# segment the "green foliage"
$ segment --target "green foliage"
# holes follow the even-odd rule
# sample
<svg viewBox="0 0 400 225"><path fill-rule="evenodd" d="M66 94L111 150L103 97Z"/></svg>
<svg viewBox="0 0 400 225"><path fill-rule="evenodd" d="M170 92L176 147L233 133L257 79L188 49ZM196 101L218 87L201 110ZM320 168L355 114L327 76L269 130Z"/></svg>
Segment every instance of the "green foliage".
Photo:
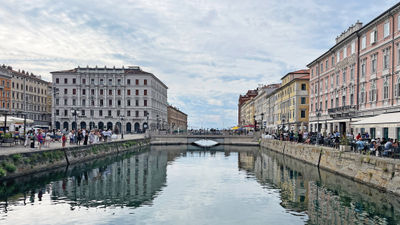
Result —
<svg viewBox="0 0 400 225"><path fill-rule="evenodd" d="M21 161L22 157L22 155L20 154L15 154L10 157L14 160L13 161L17 163Z"/></svg>
<svg viewBox="0 0 400 225"><path fill-rule="evenodd" d="M343 135L340 140L340 145L349 145L350 144L348 138L344 135Z"/></svg>
<svg viewBox="0 0 400 225"><path fill-rule="evenodd" d="M12 133L6 133L4 136L4 138L12 138Z"/></svg>
<svg viewBox="0 0 400 225"><path fill-rule="evenodd" d="M6 176L7 173L6 170L1 167L0 168L0 177L2 177Z"/></svg>
<svg viewBox="0 0 400 225"><path fill-rule="evenodd" d="M14 172L16 169L16 167L13 163L9 162L4 162L3 165L5 169L9 172Z"/></svg>

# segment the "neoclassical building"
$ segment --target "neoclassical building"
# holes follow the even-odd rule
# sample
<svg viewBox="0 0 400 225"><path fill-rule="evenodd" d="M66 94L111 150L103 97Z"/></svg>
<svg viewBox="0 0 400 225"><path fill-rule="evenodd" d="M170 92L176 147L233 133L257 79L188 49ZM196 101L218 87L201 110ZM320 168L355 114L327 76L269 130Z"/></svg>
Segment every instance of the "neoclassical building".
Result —
<svg viewBox="0 0 400 225"><path fill-rule="evenodd" d="M310 96L310 127L312 131L331 132L338 131L342 133L349 132L360 133L369 132L372 138L381 137L400 138L400 120L393 121L393 118L400 118L400 14L400 3L398 3L365 25L359 22L353 25L336 38L336 44L309 64L311 89ZM372 119L378 115L391 114L392 115L380 116L379 120ZM398 116L393 116L393 113L398 113ZM373 123L366 121L370 118Z"/></svg>
<svg viewBox="0 0 400 225"><path fill-rule="evenodd" d="M171 131L172 132L179 129L180 131L184 131L187 130L187 114L181 111L177 108L170 105L168 107L168 124Z"/></svg>
<svg viewBox="0 0 400 225"><path fill-rule="evenodd" d="M6 105L8 109L8 114L22 118L25 117L34 121L34 125L42 125L49 126L51 121L51 114L47 105L51 99L48 92L49 82L41 79L41 76L22 70L15 70L10 66L3 65L0 69L0 73L5 74L10 78L10 82L6 85L4 90L8 91L7 98L9 99Z"/></svg>
<svg viewBox="0 0 400 225"><path fill-rule="evenodd" d="M106 68L96 68L87 67L83 68L79 67L70 70L58 71L52 72L53 86L53 119L56 129L68 129L66 130L81 128L94 129L92 128L117 130L125 133L138 132L142 132L148 129L163 129L167 124L167 91L168 87L153 74L142 70L137 66L131 66L127 68Z"/></svg>
<svg viewBox="0 0 400 225"><path fill-rule="evenodd" d="M11 86L11 75L8 70L4 67L0 67L0 113L9 113L11 108L11 90L10 92Z"/></svg>

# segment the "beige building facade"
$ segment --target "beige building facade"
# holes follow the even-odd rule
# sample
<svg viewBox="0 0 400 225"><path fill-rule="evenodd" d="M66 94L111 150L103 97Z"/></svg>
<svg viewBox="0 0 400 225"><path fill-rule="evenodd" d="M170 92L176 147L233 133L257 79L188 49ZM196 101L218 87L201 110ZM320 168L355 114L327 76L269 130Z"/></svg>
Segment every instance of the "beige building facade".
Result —
<svg viewBox="0 0 400 225"><path fill-rule="evenodd" d="M187 114L184 113L177 108L170 105L169 105L167 110L168 118L169 119L167 119L170 130L172 132L176 130L181 130L179 131L187 130Z"/></svg>

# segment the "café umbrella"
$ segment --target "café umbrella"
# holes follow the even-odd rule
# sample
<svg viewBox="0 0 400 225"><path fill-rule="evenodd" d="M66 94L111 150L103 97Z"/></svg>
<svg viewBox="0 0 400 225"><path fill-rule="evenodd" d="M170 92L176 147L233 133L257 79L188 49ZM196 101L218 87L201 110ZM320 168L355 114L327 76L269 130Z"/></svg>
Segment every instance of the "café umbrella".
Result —
<svg viewBox="0 0 400 225"><path fill-rule="evenodd" d="M0 116L0 126L4 126L4 123L6 122L7 124L5 125L16 124L24 124L24 118L13 117L11 116L7 116L6 121L5 121L5 117L4 116ZM33 124L34 121L30 119L26 119L26 124Z"/></svg>

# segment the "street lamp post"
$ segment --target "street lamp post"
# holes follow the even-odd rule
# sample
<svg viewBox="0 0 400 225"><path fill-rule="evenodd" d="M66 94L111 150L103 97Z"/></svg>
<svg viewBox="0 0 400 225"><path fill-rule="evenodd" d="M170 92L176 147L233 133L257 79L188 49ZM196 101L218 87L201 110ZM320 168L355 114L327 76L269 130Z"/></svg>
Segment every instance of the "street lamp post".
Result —
<svg viewBox="0 0 400 225"><path fill-rule="evenodd" d="M256 116L257 115L253 115L254 129L254 131L258 130L256 128L256 118L255 120Z"/></svg>
<svg viewBox="0 0 400 225"><path fill-rule="evenodd" d="M263 122L264 113L261 113L261 130L263 130L263 128L264 120Z"/></svg>
<svg viewBox="0 0 400 225"><path fill-rule="evenodd" d="M284 114L282 117L282 134L284 131L285 117L285 116Z"/></svg>
<svg viewBox="0 0 400 225"><path fill-rule="evenodd" d="M123 125L124 115L120 115L121 125L121 139L124 139L123 132Z"/></svg>
<svg viewBox="0 0 400 225"><path fill-rule="evenodd" d="M77 123L77 113L78 115L77 109L72 109L71 112L74 117L75 125L76 126L75 129L76 131L78 126ZM72 128L73 130L73 127Z"/></svg>

